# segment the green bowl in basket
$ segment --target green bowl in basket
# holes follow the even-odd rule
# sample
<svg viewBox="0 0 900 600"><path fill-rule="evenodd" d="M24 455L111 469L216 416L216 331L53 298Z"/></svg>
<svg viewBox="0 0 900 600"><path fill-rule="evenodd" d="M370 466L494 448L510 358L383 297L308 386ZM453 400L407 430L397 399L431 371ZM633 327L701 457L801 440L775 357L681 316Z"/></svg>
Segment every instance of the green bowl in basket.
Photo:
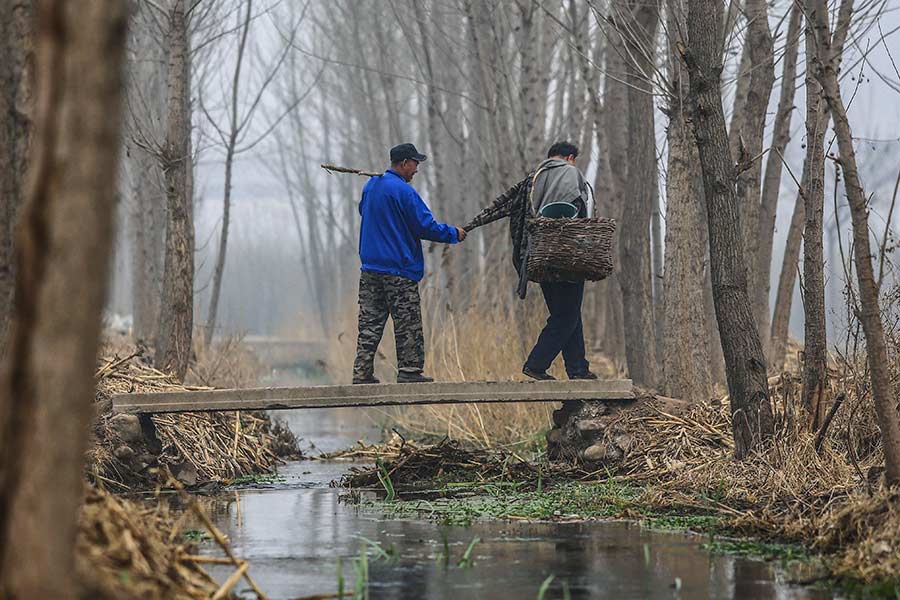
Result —
<svg viewBox="0 0 900 600"><path fill-rule="evenodd" d="M578 213L578 208L573 204L566 202L555 202L544 205L539 212L540 216L553 219L568 218L574 218Z"/></svg>

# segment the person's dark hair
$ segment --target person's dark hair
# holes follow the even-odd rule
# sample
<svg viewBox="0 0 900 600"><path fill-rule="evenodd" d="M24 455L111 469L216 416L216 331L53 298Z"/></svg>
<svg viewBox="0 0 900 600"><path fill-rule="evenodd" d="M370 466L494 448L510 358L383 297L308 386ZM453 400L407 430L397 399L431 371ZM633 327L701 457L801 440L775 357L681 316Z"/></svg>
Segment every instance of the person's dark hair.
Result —
<svg viewBox="0 0 900 600"><path fill-rule="evenodd" d="M571 155L577 157L578 153L578 147L575 145L567 141L560 141L553 144L548 151L547 157L560 156L566 157Z"/></svg>

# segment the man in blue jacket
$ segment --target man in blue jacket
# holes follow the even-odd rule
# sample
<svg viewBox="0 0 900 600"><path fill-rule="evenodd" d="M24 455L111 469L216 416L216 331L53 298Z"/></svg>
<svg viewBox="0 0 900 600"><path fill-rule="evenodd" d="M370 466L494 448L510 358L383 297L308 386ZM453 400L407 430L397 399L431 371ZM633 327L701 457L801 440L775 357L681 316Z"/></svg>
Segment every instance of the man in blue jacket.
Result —
<svg viewBox="0 0 900 600"><path fill-rule="evenodd" d="M353 384L375 384L380 382L374 377L374 359L388 316L393 318L398 365L397 383L417 383L434 381L423 375L424 359L424 342L418 285L424 274L424 264L421 239L451 244L463 241L466 235L464 229L437 222L426 204L410 184L420 163L426 160L426 156L419 153L413 144L407 143L393 147L390 152L391 168L383 174L371 178L364 187L359 209L361 215L360 244L361 273L359 288L359 333L353 375Z"/></svg>

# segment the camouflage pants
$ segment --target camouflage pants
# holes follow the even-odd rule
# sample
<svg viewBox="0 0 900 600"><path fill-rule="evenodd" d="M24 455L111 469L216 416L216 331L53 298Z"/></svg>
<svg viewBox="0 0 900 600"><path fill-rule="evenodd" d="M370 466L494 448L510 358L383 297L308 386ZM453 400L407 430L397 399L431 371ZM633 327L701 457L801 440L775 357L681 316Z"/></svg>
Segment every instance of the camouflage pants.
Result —
<svg viewBox="0 0 900 600"><path fill-rule="evenodd" d="M424 364L424 343L418 282L399 276L361 271L359 290L359 332L353 374L354 378L367 378L373 375L375 354L380 343L388 316L392 317L394 323L396 350L399 370L416 373L422 371Z"/></svg>

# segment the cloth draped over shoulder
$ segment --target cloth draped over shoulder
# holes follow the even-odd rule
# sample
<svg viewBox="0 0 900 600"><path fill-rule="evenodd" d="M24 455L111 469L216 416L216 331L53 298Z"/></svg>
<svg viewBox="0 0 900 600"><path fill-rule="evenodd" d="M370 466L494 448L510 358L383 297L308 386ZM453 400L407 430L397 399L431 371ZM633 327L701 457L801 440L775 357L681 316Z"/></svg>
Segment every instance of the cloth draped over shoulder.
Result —
<svg viewBox="0 0 900 600"><path fill-rule="evenodd" d="M526 221L545 205L552 202L567 202L575 204L579 210L578 217L586 217L587 185L579 170L565 161L558 159L546 159L523 179L505 191L490 205L469 222L464 228L467 232L506 217L509 217L509 229L512 245L512 262L518 273L522 264L522 256L526 246Z"/></svg>

